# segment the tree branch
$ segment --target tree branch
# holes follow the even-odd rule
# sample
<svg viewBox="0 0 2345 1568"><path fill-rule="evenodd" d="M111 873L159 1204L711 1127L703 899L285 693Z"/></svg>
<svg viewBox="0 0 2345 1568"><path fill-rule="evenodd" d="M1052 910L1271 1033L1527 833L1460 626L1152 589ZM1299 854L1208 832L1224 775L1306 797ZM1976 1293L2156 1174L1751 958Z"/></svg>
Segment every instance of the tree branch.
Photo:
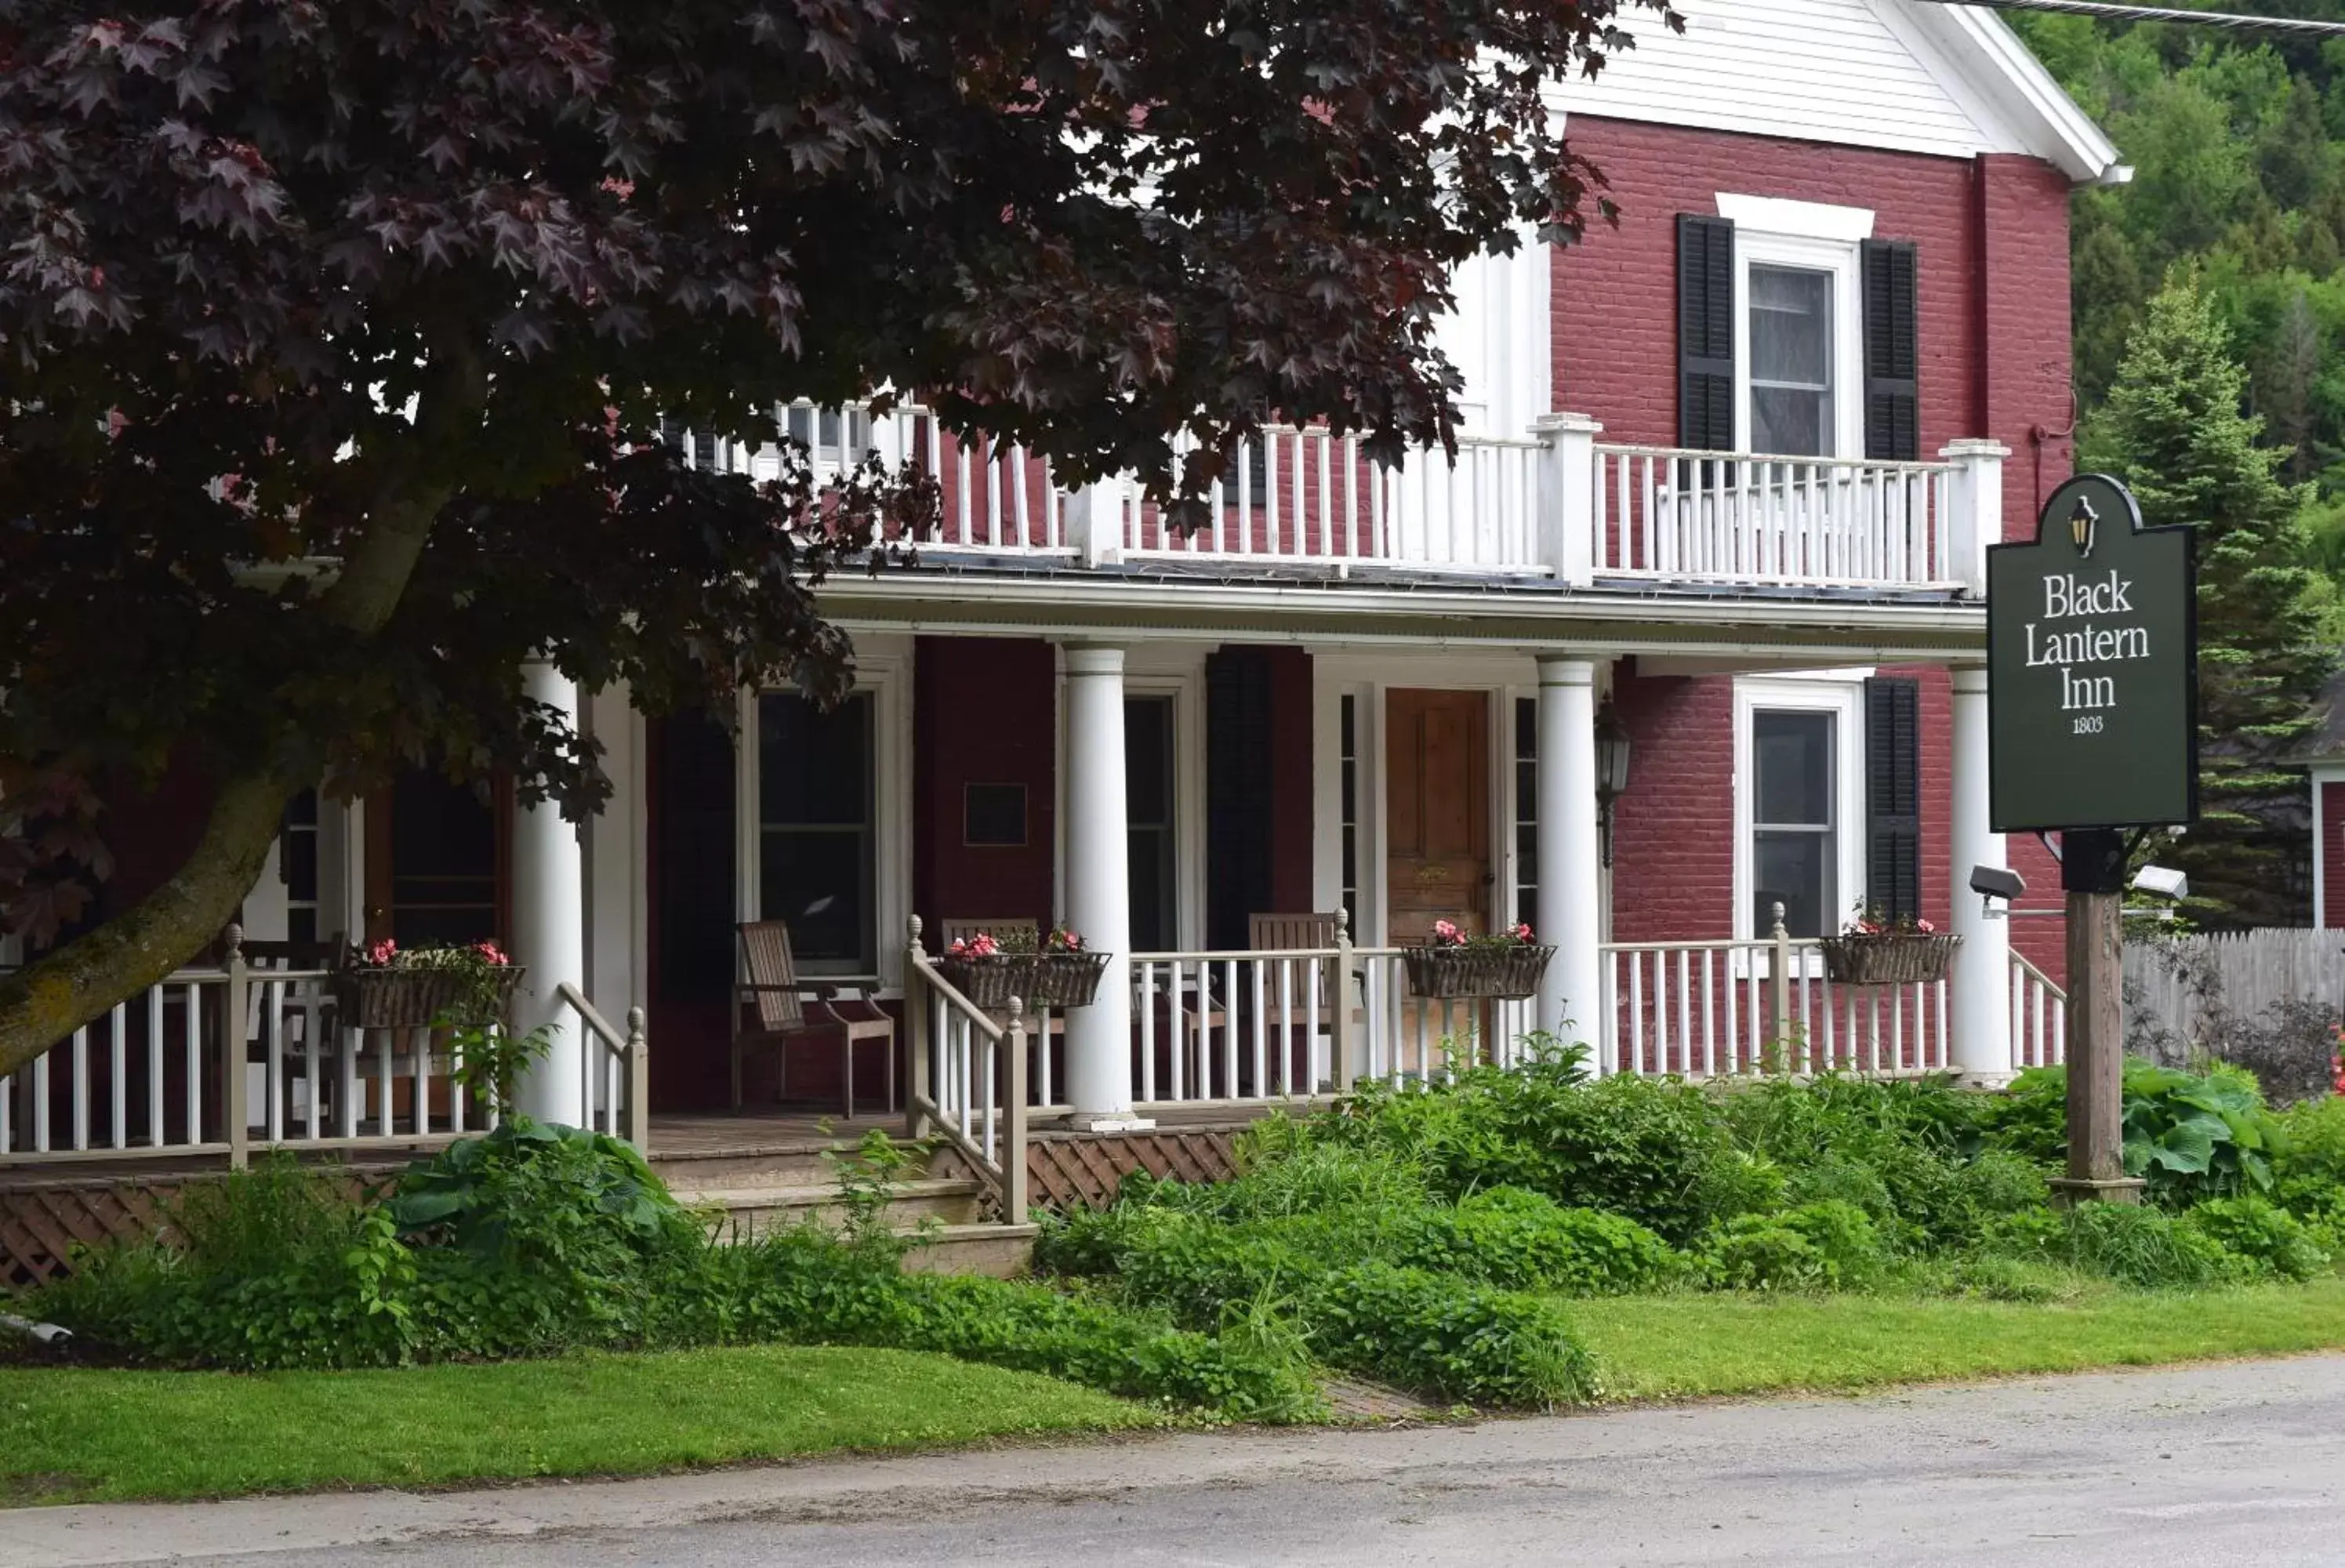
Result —
<svg viewBox="0 0 2345 1568"><path fill-rule="evenodd" d="M0 1077L11 1074L123 999L159 981L202 948L230 919L260 875L292 794L312 783L289 764L270 760L264 746L252 768L231 775L219 786L197 847L167 881L128 909L0 982ZM383 464L389 475L340 574L312 611L355 639L370 638L390 621L438 518L455 489L442 474L452 443L462 443L485 400L485 379L476 356L462 349L452 356L439 386L420 409L414 436Z"/></svg>

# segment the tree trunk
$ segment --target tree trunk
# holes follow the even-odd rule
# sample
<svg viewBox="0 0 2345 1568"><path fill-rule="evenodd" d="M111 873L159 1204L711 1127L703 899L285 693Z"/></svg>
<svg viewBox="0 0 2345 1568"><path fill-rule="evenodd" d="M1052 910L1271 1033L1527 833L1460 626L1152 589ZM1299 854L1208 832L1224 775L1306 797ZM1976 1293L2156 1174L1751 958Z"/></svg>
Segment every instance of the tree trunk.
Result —
<svg viewBox="0 0 2345 1568"><path fill-rule="evenodd" d="M218 794L197 848L172 876L135 906L0 983L0 1077L8 1075L120 1001L163 978L198 951L229 921L260 874L295 784L265 771L231 779Z"/></svg>
<svg viewBox="0 0 2345 1568"><path fill-rule="evenodd" d="M258 879L292 793L312 782L266 765L230 776L218 794L197 847L168 881L129 909L0 982L0 1077L12 1073L111 1007L152 985L190 958L227 924ZM334 580L318 598L314 612L355 639L370 638L388 622L403 593L434 521L454 491L431 460L462 439L462 427L476 419L485 394L480 364L468 349L451 356L440 389L420 404L413 440L391 443L382 464L386 481L369 510L368 523Z"/></svg>

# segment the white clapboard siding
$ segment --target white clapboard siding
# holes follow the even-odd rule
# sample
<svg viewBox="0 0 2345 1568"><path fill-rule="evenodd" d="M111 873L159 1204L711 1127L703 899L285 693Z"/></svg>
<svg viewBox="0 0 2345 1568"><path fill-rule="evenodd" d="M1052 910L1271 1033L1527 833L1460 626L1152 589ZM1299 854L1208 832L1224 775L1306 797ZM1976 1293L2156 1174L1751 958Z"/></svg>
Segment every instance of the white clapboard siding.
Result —
<svg viewBox="0 0 2345 1568"><path fill-rule="evenodd" d="M1902 0L1688 0L1686 33L1673 35L1641 12L1626 12L1620 20L1637 40L1635 48L1614 53L1594 81L1574 78L1561 86L1557 101L1569 113L1966 157L1977 153L2029 151L1955 65L1900 9Z"/></svg>

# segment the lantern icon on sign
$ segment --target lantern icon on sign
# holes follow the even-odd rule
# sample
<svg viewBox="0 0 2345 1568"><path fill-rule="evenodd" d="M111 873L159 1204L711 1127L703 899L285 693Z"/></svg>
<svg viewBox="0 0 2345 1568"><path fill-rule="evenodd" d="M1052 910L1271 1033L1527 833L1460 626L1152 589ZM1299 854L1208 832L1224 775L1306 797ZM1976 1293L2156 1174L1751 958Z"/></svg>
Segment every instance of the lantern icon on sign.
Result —
<svg viewBox="0 0 2345 1568"><path fill-rule="evenodd" d="M2086 499L2079 495L2069 521L2072 537L2080 557L2089 557L2094 547L2098 519Z"/></svg>

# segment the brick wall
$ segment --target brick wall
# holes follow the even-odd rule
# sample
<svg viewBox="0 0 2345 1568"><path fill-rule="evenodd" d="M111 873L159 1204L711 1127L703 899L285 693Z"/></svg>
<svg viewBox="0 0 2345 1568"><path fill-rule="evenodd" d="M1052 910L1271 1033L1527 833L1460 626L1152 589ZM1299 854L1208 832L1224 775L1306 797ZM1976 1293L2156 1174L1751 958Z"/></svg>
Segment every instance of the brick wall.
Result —
<svg viewBox="0 0 2345 1568"><path fill-rule="evenodd" d="M1964 160L1575 116L1571 142L1602 169L1623 212L1618 228L1596 227L1583 245L1557 252L1552 304L1555 406L1598 418L1609 440L1669 445L1678 440L1674 215L1714 212L1721 191L1869 207L1877 238L1914 240L1919 252L1921 448L1926 457L1954 439L1989 435L2011 449L2004 484L2006 537L2029 527L2041 499L2071 471L2066 182L2056 170L2029 157L1993 156ZM1731 678L1639 679L1629 666L1619 686L1619 708L1636 738L1636 782L1617 810L1614 928L1619 941L1722 936L1732 927ZM1946 835L1951 803L1948 683L1943 669L1902 671L1923 678L1925 907L1933 919L1947 917L1968 868L1952 866ZM2058 921L2026 921L2014 927L2021 949L2057 977L2064 937ZM2057 866L2031 838L2011 843L2012 862L2056 904Z"/></svg>
<svg viewBox="0 0 2345 1568"><path fill-rule="evenodd" d="M1054 897L1056 680L1053 650L1045 640L919 638L915 645L913 862L914 908L936 933L944 920L1020 916L1043 924L1059 915ZM1021 846L972 846L965 844L964 795L969 784L1024 784L1027 800L1026 843Z"/></svg>
<svg viewBox="0 0 2345 1568"><path fill-rule="evenodd" d="M2329 929L2345 928L2345 783L2324 781L2320 784L2323 840L2318 850L2322 857L2323 894L2322 925Z"/></svg>

